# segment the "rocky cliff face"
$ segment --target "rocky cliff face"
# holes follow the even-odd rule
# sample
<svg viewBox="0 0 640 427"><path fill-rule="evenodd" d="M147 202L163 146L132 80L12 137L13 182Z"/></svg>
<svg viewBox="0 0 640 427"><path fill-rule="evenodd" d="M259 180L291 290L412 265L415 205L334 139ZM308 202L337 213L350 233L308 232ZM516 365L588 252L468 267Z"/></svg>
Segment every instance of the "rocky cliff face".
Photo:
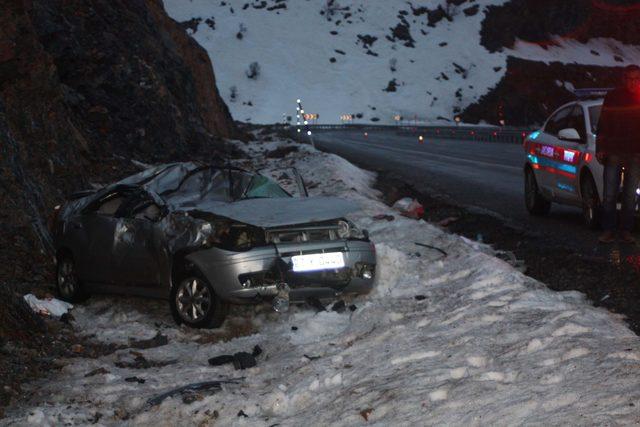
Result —
<svg viewBox="0 0 640 427"><path fill-rule="evenodd" d="M512 0L501 6L488 6L481 32L481 42L491 53L506 48L511 48L518 39L544 47L552 46L557 39L576 40L583 43L594 38L608 38L632 45L640 45L640 4L634 0ZM510 125L529 125L542 123L558 106L575 98L565 84L558 86L557 82L567 82L577 88L594 87L611 87L618 83L623 66L615 63L608 67L558 63L547 63L509 57L505 76L500 83L476 103L466 108L462 115L464 121L475 122L482 120L497 124L501 117ZM499 118L499 111L505 113Z"/></svg>
<svg viewBox="0 0 640 427"><path fill-rule="evenodd" d="M131 157L150 162L191 157L192 153L224 154L222 138L235 136L236 130L226 106L217 93L213 71L207 55L165 12L159 0L0 0L0 100L0 235L3 246L0 250L0 280L32 279L32 264L42 265L47 245L46 219L53 207L69 192L88 187L90 182L103 182L127 172Z"/></svg>

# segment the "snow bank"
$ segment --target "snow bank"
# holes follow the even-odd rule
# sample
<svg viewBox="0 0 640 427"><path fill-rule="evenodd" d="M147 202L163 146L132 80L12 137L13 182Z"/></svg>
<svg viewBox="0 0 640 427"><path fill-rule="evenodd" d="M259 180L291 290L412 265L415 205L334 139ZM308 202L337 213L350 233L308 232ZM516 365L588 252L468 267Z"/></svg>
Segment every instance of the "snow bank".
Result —
<svg viewBox="0 0 640 427"><path fill-rule="evenodd" d="M370 231L378 252L377 286L372 293L346 302L356 310L317 313L310 308L294 307L287 315L278 315L261 306L237 309L221 331L200 331L174 327L166 303L131 299L95 298L73 312L79 330L98 339L127 345L131 338L147 339L159 332L169 337L168 345L145 350L124 349L99 359L74 358L55 381L29 386L34 397L30 404L9 415L8 424L87 424L98 419L100 424L163 425L332 425L571 425L575 424L604 425L631 424L640 420L640 342L618 317L590 305L580 293L555 293L493 256L489 248L444 232L431 224L404 218L380 202L372 185L375 177L334 155L317 152L307 146L279 161L266 161L260 154L286 142L243 146L275 175L278 167L297 166L311 186L313 195L336 195L356 200L363 209L351 219ZM244 377L238 384L226 384L216 394L201 393L185 401L180 397L169 398L153 409L146 406L147 399L188 383ZM257 344L264 350L255 368L235 372L232 366L209 367L206 360L212 356L250 350ZM140 356L159 364L147 369L136 369L125 364ZM381 213L395 216L395 221L377 221L372 218ZM416 241L443 249L448 255L415 245ZM135 376L145 383L124 381Z"/></svg>

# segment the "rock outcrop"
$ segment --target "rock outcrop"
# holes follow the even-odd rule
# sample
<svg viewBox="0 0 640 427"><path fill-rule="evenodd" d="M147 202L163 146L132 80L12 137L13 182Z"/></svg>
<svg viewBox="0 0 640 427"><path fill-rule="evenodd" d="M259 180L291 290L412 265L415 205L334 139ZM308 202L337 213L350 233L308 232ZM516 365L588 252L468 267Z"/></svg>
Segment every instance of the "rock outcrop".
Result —
<svg viewBox="0 0 640 427"><path fill-rule="evenodd" d="M34 278L33 265L43 265L50 255L47 251L47 217L69 192L88 187L90 182L104 182L126 173L132 158L149 162L188 158L196 153L212 156L224 153L223 138L233 137L237 132L227 108L218 93L211 63L205 51L174 21L167 16L160 0L0 0L0 232L0 280L29 280Z"/></svg>
<svg viewBox="0 0 640 427"><path fill-rule="evenodd" d="M552 46L557 39L567 39L585 42L593 38L608 38L632 45L640 45L640 5L637 1L619 0L512 0L502 5L487 7L481 33L481 43L491 52L512 47L518 39L544 47ZM621 75L622 65L613 64L609 67L540 62L515 58L509 58L505 75L499 84L477 102L467 107L462 114L463 121L472 122L485 121L496 124L503 118L508 125L525 126L540 124L559 106L575 98L569 88L610 87L616 84Z"/></svg>

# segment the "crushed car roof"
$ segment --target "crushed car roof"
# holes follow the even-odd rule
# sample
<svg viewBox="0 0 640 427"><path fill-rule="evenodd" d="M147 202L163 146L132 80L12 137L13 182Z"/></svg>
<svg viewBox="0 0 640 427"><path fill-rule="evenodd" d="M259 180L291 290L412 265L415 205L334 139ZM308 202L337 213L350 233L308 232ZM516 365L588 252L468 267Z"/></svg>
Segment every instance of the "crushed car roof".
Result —
<svg viewBox="0 0 640 427"><path fill-rule="evenodd" d="M162 196L170 210L177 211L209 213L248 224L265 228L325 221L344 217L347 214L360 209L356 203L334 197L321 197L299 198L290 197L270 198L258 198L231 200L213 192L211 181L204 180L198 181L198 186L178 189L184 180L198 170L210 168L226 169L222 167L210 166L202 163L186 162L155 166L119 181L116 185L137 185ZM253 175L252 171L234 170Z"/></svg>

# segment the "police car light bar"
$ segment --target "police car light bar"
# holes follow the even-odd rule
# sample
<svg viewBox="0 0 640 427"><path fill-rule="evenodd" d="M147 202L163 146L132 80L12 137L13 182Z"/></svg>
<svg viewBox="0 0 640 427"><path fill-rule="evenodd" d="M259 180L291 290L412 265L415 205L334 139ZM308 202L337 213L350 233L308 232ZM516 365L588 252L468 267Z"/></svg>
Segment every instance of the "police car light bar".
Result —
<svg viewBox="0 0 640 427"><path fill-rule="evenodd" d="M613 88L585 88L583 89L574 89L573 91L574 95L578 98L604 98L609 91L613 90Z"/></svg>

